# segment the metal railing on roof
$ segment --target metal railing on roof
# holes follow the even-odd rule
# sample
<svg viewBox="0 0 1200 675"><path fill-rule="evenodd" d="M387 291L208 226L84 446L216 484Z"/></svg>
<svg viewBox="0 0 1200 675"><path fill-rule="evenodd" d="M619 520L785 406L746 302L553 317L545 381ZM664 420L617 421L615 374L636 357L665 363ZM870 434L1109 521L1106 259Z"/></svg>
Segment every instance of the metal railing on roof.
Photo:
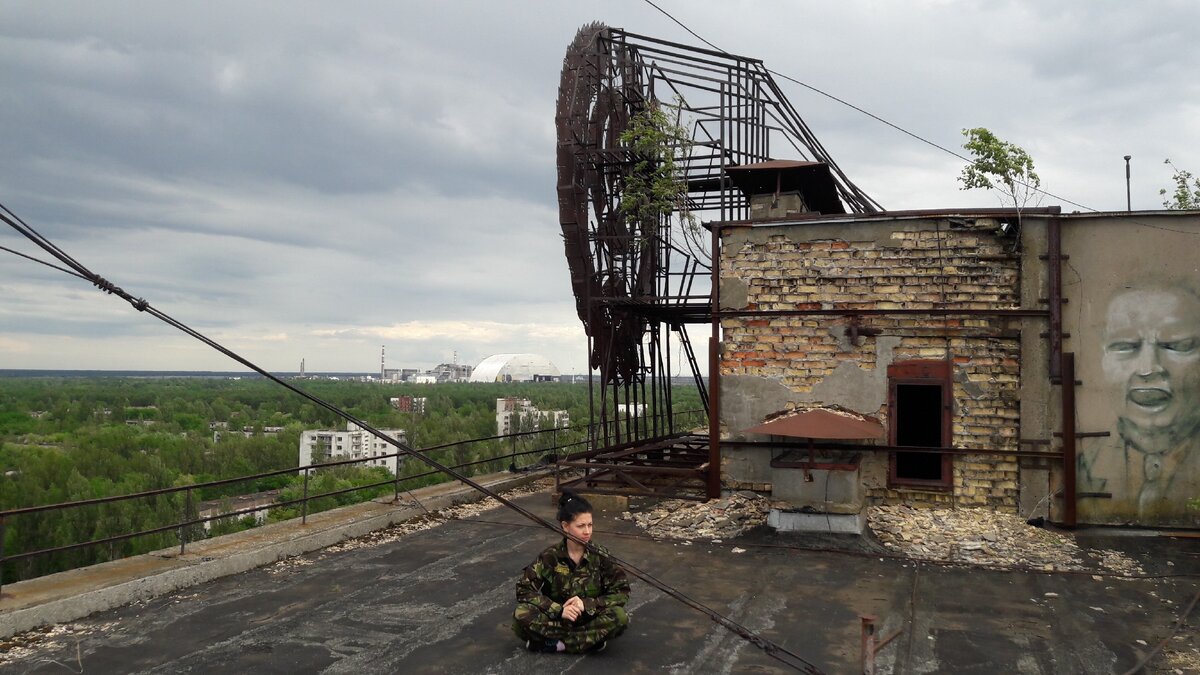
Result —
<svg viewBox="0 0 1200 675"><path fill-rule="evenodd" d="M395 452L384 455L338 460L192 484L126 494L18 508L0 511L0 590L4 584L6 567L11 563L106 545L110 547L108 559L120 558L113 553L114 543L175 531L181 555L185 553L187 544L205 538L202 527L209 523L255 515L259 512L299 506L301 523L306 523L312 501L392 486L394 502L399 502L400 493L413 488L406 485L436 476L442 472L434 470L401 476L399 461L406 453ZM6 535L11 522L27 516L76 510L128 501L175 497L182 493L182 504L177 505L179 519L168 524L47 548L11 553L6 550ZM420 449L422 454L507 439L511 445L508 450L489 457L455 464L451 467L457 470L468 469L468 475L478 475L507 469L511 471L533 470L539 467L554 468L558 460L584 455L590 450L588 439L603 437L594 423L505 434L445 443ZM194 494L200 490L297 473L303 474L301 497L207 516L200 516ZM333 468L386 461L394 458L398 464L396 474L391 478L371 483L309 494L310 481L314 473ZM703 423L703 410L689 410L667 415L651 416L660 420L664 428L680 428L692 422ZM613 425L624 423L619 418L607 422Z"/></svg>

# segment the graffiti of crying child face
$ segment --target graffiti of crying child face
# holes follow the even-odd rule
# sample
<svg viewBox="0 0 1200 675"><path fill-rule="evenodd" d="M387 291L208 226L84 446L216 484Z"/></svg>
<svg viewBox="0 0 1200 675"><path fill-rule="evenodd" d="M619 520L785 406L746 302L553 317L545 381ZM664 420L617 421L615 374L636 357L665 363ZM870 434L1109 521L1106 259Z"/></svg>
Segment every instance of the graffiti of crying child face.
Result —
<svg viewBox="0 0 1200 675"><path fill-rule="evenodd" d="M1200 425L1200 298L1184 289L1159 287L1127 290L1114 295L1109 305L1104 336L1103 368L1119 421L1118 427L1124 440L1146 452L1163 452L1197 432Z"/></svg>

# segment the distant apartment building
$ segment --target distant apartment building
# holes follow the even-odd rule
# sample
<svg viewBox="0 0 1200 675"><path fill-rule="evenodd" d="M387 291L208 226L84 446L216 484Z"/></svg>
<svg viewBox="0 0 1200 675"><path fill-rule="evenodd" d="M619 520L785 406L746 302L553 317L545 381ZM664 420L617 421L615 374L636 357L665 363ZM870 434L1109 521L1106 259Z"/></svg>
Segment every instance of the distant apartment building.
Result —
<svg viewBox="0 0 1200 675"><path fill-rule="evenodd" d="M397 410L403 412L409 412L419 414L425 414L427 398L408 395L403 396L389 398L390 405Z"/></svg>
<svg viewBox="0 0 1200 675"><path fill-rule="evenodd" d="M355 424L348 422L346 431L332 430L306 430L301 433L299 448L299 468L325 462L352 459L367 459L360 466L383 466L395 475L398 470L398 457L385 457L396 453L396 448ZM408 443L403 429L380 429L382 433L402 443Z"/></svg>
<svg viewBox="0 0 1200 675"><path fill-rule="evenodd" d="M496 410L497 435L505 435L521 431L531 431L543 429L568 427L570 423L569 415L567 410L543 411L533 405L530 400L514 397L497 398Z"/></svg>
<svg viewBox="0 0 1200 675"><path fill-rule="evenodd" d="M645 412L647 406L643 403L638 403L636 404L617 404L616 409L616 413L618 417L632 417L637 418L642 416Z"/></svg>
<svg viewBox="0 0 1200 675"><path fill-rule="evenodd" d="M238 429L229 429L228 422L210 421L209 428L213 433L213 443L219 442L224 435L229 434L238 434L248 438L252 437L260 432L264 436L275 436L284 431L284 426L264 426L258 431L254 425L245 425Z"/></svg>

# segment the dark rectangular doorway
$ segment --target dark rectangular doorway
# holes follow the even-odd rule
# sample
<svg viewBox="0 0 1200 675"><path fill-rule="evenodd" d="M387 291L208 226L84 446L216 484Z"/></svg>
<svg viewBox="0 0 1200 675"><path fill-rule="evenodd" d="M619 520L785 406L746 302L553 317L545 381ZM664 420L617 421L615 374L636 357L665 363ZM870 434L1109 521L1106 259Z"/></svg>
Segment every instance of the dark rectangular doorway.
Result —
<svg viewBox="0 0 1200 675"><path fill-rule="evenodd" d="M943 447L942 430L942 386L929 384L897 384L896 389L896 445L915 447ZM942 456L938 453L916 453L896 452L895 478L902 481L930 481L943 482L942 467Z"/></svg>
<svg viewBox="0 0 1200 675"><path fill-rule="evenodd" d="M889 439L892 446L938 448L949 447L951 427L950 364L945 361L912 361L889 365ZM952 488L952 455L946 453L908 452L897 450L891 454L889 464L889 485L923 487L942 490Z"/></svg>

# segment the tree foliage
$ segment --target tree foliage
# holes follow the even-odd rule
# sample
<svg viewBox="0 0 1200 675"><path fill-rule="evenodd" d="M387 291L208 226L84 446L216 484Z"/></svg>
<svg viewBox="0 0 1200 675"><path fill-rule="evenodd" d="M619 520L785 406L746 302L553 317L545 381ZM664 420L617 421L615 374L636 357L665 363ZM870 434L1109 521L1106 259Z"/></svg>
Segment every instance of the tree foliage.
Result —
<svg viewBox="0 0 1200 675"><path fill-rule="evenodd" d="M703 238L703 233L688 205L686 180L676 158L690 154L692 143L691 136L681 122L682 103L677 100L674 106L655 101L631 118L628 127L620 136L620 142L633 155L633 165L625 177L617 210L633 232L635 246L647 242L652 235L680 238L692 256L703 261L711 258Z"/></svg>
<svg viewBox="0 0 1200 675"><path fill-rule="evenodd" d="M1196 178L1190 171L1179 169L1168 158L1163 161L1172 168L1172 180L1175 185L1174 191L1169 193L1167 189L1160 189L1159 194L1164 198L1162 203L1165 208L1171 210L1200 210L1200 179Z"/></svg>
<svg viewBox="0 0 1200 675"><path fill-rule="evenodd" d="M0 510L130 494L297 468L300 433L305 429L343 428L342 419L267 380L7 377L0 387ZM379 428L404 428L423 448L496 435L495 400L510 395L529 399L542 410L566 409L577 423L588 420L588 386L552 383L400 385L312 380L301 387ZM202 502L280 489L280 501L297 498L302 492L302 475L289 471L283 474L191 490L190 504L184 492L15 516L6 520L3 535L6 556L176 525L185 512L194 519ZM469 473L493 472L538 461L541 449L584 441L586 430L577 429L519 438L482 441L429 452L433 458L448 465L481 462L467 469ZM0 571L7 582L179 545L176 528L154 534L6 563ZM348 466L312 471L309 495L387 481L392 475L377 467ZM309 504L311 513L393 492L391 484L318 499ZM427 397L426 414L418 415L393 409L387 399L404 394ZM253 520L229 518L215 521L212 535L253 527ZM700 408L697 393L688 387L675 394L676 409ZM426 474L429 467L410 458L399 465L402 478ZM433 473L401 485L408 490L448 479ZM272 520L297 515L300 509L292 506L271 514ZM189 528L189 541L204 537L202 526ZM263 433L267 426L284 428L279 433Z"/></svg>
<svg viewBox="0 0 1200 675"><path fill-rule="evenodd" d="M973 157L971 163L964 167L958 179L962 184L964 190L978 188L996 190L1001 196L1002 203L1011 203L1018 211L1030 203L1040 201L1038 190L1041 184L1030 155L1021 147L1000 139L987 129L981 127L961 130L967 141L962 145Z"/></svg>
<svg viewBox="0 0 1200 675"><path fill-rule="evenodd" d="M625 178L618 210L622 215L639 223L645 230L656 228L663 218L677 212L686 215L686 185L675 159L678 154L685 154L691 141L688 132L668 115L668 110L679 111L678 107L668 106L653 100L649 105L630 119L629 126L620 136L621 144L634 155L633 168Z"/></svg>

